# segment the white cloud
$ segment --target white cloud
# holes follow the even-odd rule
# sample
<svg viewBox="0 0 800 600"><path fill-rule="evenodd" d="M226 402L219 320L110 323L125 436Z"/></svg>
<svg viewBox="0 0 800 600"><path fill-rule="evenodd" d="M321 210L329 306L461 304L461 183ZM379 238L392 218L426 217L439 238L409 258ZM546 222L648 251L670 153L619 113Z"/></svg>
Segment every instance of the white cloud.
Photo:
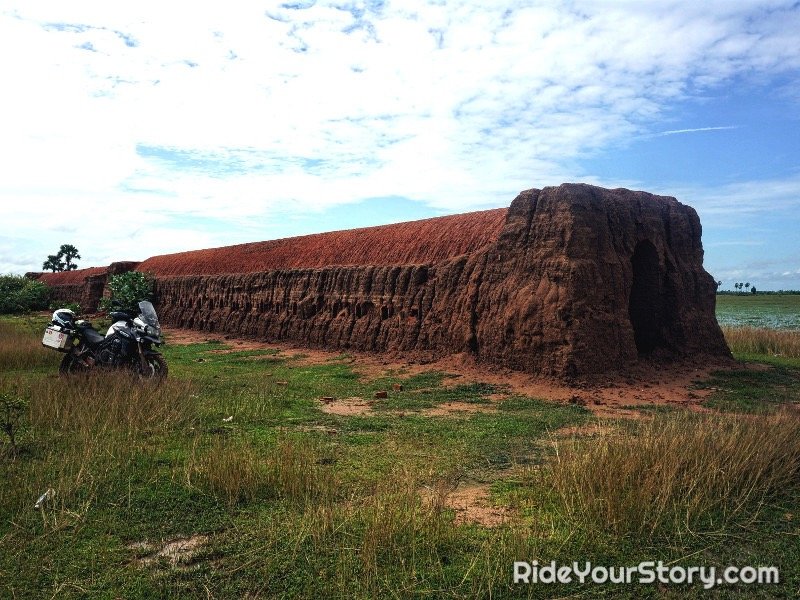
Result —
<svg viewBox="0 0 800 600"><path fill-rule="evenodd" d="M730 130L737 129L737 126L711 126L707 127L669 130L653 134L653 137L667 136L672 135L688 133L715 131Z"/></svg>
<svg viewBox="0 0 800 600"><path fill-rule="evenodd" d="M742 181L712 188L699 187L673 190L663 193L677 196L681 200L692 205L706 222L721 226L729 224L752 226L752 222L742 220L765 214L784 214L798 215L800 210L800 174L778 179L753 180Z"/></svg>
<svg viewBox="0 0 800 600"><path fill-rule="evenodd" d="M0 95L0 198L9 213L0 224L0 236L17 239L15 256L39 254L39 245L63 241L55 226L75 219L81 221L80 245L97 249L83 257L86 264L225 242L230 236L183 232L165 219L163 210L250 227L278 212L312 210L377 196L400 195L452 211L508 203L518 190L577 179L574 161L630 136L646 134L670 104L742 73L774 74L800 68L796 37L800 22L791 2L522 2L414 2L308 2L309 9L292 9L282 2L228 4L146 1L123 5L105 2L9 2L0 14L0 76L6 92ZM20 270L15 261L0 245L0 270ZM709 211L725 204L710 196L703 200ZM142 152L142 148L160 149L173 160ZM755 201L742 193L743 211ZM131 230L143 231L147 237L129 238Z"/></svg>

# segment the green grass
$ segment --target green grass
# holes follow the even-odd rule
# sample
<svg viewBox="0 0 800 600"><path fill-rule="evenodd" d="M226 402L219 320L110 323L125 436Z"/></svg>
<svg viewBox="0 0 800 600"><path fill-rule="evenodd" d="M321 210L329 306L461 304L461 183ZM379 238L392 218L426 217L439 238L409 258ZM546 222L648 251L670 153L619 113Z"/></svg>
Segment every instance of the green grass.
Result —
<svg viewBox="0 0 800 600"><path fill-rule="evenodd" d="M758 328L785 329L800 329L800 295L795 294L743 295L734 295L724 294L716 296L716 314L718 322L724 326L739 327L746 326Z"/></svg>
<svg viewBox="0 0 800 600"><path fill-rule="evenodd" d="M703 402L706 407L729 412L740 412L757 413L772 412L787 404L800 403L800 368L777 363L755 370L751 364L745 368L713 372L711 378L697 387L713 390L712 395Z"/></svg>
<svg viewBox="0 0 800 600"><path fill-rule="evenodd" d="M514 560L591 560L595 563L629 565L644 560L676 561L680 564L779 564L782 586L756 592L789 595L800 587L798 532L800 497L790 486L742 506L747 517L717 521L721 509L715 505L687 531L664 524L651 536L636 536L602 522L576 520L545 477L557 458L554 431L593 420L585 409L517 395L496 400L507 389L434 371L412 375L400 371L364 381L347 354L313 366L276 350L236 351L220 342L165 347L171 377L162 387L134 386L114 375L64 381L55 375L60 356L39 346L42 322L3 317L0 328L0 391L12 391L31 399L17 455L0 445L0 597L186 597L417 598L599 596L645 597L702 595L701 589L600 586L512 587L511 570ZM716 387L711 403L726 411L759 413L795 401L800 385L797 364L773 360L766 370L717 375L704 385ZM457 485L489 484L491 502L512 511L508 525L490 529L474 524L457 525L438 491L428 498L420 490L448 490ZM367 415L344 417L321 412L320 396L371 398L378 389L389 392ZM207 542L176 565L153 555L167 541L202 535ZM432 418L419 412L446 402L493 403L493 411ZM39 495L51 487L56 493L40 512L31 508ZM638 435L635 424L617 424L619 435ZM655 414L653 418L672 419L677 410ZM753 589L725 590L748 597Z"/></svg>

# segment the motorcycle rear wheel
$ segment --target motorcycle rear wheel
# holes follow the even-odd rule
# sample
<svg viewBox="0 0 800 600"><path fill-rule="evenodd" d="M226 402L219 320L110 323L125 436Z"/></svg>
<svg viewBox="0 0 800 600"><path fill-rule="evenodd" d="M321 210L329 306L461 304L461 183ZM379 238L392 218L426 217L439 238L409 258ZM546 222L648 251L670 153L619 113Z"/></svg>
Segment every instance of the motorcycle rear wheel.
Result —
<svg viewBox="0 0 800 600"><path fill-rule="evenodd" d="M145 357L146 364L144 372L140 362L137 362L134 367L135 371L140 378L144 380L154 380L159 381L163 380L167 377L168 369L165 359L160 354L153 354Z"/></svg>
<svg viewBox="0 0 800 600"><path fill-rule="evenodd" d="M85 373L89 370L85 364L70 353L64 355L59 367L59 375L73 375Z"/></svg>

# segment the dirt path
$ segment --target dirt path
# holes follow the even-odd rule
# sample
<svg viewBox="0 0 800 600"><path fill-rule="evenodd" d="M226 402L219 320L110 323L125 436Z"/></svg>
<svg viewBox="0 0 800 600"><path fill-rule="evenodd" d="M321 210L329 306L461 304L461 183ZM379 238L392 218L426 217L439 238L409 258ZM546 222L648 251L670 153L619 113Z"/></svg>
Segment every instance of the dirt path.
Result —
<svg viewBox="0 0 800 600"><path fill-rule="evenodd" d="M498 401L507 396L517 394L562 403L583 405L597 415L611 417L640 416L637 406L668 405L688 407L693 410L704 411L701 402L714 390L694 389L694 385L709 378L711 371L733 367L731 361L700 364L696 361L676 362L668 367L643 364L621 375L600 377L588 382L570 384L478 363L469 354L457 354L424 364L386 355L312 349L286 343L269 343L222 336L191 330L164 328L168 344L184 344L217 341L232 347L229 351L260 349L277 349L282 356L293 358L305 364L323 364L344 357L365 380L394 375L405 377L428 371L439 371L457 375L446 381L446 385L457 385L475 382L483 382L503 387L506 392L492 395L491 401ZM342 411L348 414L362 414L370 409L369 400L355 398L339 407L332 403L324 408L330 412ZM444 414L456 414L471 410L494 410L492 402L484 405L443 407L438 410Z"/></svg>

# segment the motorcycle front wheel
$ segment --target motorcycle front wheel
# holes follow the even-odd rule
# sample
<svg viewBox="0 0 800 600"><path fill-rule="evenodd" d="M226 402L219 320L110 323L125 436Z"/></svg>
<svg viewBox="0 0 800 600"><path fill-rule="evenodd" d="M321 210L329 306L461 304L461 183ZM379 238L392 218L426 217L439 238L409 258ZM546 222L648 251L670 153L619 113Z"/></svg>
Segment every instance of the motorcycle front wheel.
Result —
<svg viewBox="0 0 800 600"><path fill-rule="evenodd" d="M59 367L59 375L72 375L85 373L89 370L86 365L72 354L70 353L64 355Z"/></svg>
<svg viewBox="0 0 800 600"><path fill-rule="evenodd" d="M168 371L167 363L161 354L150 354L145 357L145 366L138 361L134 365L134 370L141 379L148 380L155 380L159 381L166 378Z"/></svg>

